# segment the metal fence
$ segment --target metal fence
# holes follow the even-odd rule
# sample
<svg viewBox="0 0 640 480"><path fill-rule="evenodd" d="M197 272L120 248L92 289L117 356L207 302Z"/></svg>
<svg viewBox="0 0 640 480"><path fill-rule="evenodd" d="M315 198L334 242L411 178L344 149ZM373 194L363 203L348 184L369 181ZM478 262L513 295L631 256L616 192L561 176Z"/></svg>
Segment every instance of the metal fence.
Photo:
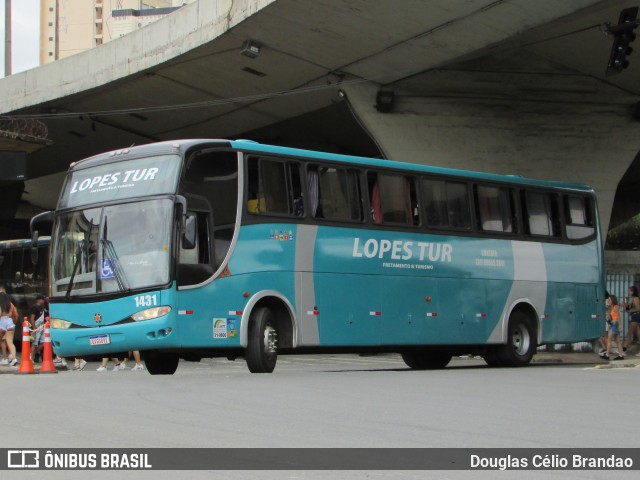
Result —
<svg viewBox="0 0 640 480"><path fill-rule="evenodd" d="M622 305L627 301L629 301L628 292L629 287L636 284L634 275L628 274L606 274L606 288L610 295L614 295L618 300L618 301L621 306L621 316L622 324L621 337L624 339L628 327L629 316Z"/></svg>

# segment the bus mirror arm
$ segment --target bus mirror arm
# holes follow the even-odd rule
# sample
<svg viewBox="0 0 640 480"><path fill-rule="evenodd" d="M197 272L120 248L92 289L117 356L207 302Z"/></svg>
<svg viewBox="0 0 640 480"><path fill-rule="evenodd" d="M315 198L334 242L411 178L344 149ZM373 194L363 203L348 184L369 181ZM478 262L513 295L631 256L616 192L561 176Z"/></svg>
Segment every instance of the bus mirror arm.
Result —
<svg viewBox="0 0 640 480"><path fill-rule="evenodd" d="M31 218L30 222L31 240L31 248L30 253L32 264L36 265L38 261L38 242L39 232L34 227L39 223L47 223L51 224L53 221L53 211L48 211L39 214Z"/></svg>
<svg viewBox="0 0 640 480"><path fill-rule="evenodd" d="M196 217L193 215L187 215L187 202L185 197L177 194L176 199L176 203L181 205L181 233L182 231L181 237L182 249L189 250L195 248L196 244Z"/></svg>
<svg viewBox="0 0 640 480"><path fill-rule="evenodd" d="M35 227L37 224L44 223L51 225L53 223L54 215L52 211L46 211L48 212L43 212L31 218L30 223L30 231L32 238L35 231Z"/></svg>
<svg viewBox="0 0 640 480"><path fill-rule="evenodd" d="M176 195L176 204L182 205L181 206L181 218L184 220L187 210L187 202L185 197L181 195Z"/></svg>

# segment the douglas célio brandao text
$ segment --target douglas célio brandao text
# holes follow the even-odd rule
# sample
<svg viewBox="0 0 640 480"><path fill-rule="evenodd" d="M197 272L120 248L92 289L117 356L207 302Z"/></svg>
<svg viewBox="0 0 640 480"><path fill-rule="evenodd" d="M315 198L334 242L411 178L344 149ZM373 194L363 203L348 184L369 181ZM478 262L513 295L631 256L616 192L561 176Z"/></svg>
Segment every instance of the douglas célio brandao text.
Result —
<svg viewBox="0 0 640 480"><path fill-rule="evenodd" d="M578 454L561 455L557 454L538 454L523 456L506 455L504 456L484 456L473 454L470 457L470 465L471 469L495 469L500 470L519 469L631 469L635 466L632 458L613 455L608 455L600 457L594 456L585 456Z"/></svg>

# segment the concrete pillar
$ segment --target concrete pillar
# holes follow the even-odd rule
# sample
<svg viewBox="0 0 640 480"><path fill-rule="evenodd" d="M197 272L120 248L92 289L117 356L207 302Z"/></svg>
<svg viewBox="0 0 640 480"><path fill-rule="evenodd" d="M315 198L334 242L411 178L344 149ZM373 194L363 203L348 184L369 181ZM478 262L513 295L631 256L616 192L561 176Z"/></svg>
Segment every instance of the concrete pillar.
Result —
<svg viewBox="0 0 640 480"><path fill-rule="evenodd" d="M374 83L357 83L343 86L355 114L377 143L386 158L403 161L495 173L516 174L539 179L576 181L592 185L597 192L603 232L607 231L617 185L640 149L640 122L632 117L636 97L589 76L566 70L542 59L529 57L527 61L496 58L439 71L431 71L391 85L381 86ZM381 113L375 109L377 90L387 90L395 92L395 102L390 113Z"/></svg>

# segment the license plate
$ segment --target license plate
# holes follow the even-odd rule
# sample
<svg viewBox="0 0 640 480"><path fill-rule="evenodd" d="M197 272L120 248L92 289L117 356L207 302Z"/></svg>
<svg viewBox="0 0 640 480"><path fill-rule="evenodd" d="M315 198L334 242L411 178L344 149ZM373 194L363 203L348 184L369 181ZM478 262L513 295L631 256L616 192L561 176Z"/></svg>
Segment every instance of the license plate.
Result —
<svg viewBox="0 0 640 480"><path fill-rule="evenodd" d="M110 339L108 334L92 336L91 335L89 342L91 346L103 345L107 345L110 344Z"/></svg>

